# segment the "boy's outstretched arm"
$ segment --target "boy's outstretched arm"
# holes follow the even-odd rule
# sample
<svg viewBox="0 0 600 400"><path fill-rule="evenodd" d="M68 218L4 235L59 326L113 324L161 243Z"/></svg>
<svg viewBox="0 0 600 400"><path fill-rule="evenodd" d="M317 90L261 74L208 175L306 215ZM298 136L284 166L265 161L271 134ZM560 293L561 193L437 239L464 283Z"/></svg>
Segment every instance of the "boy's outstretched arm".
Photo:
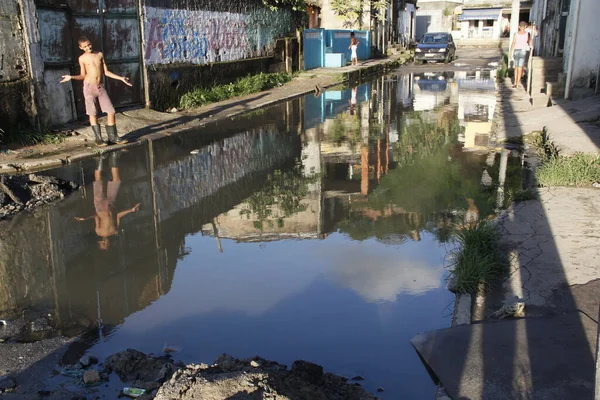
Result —
<svg viewBox="0 0 600 400"><path fill-rule="evenodd" d="M86 75L86 71L85 64L79 59L80 70L80 74L78 75L66 75L62 76L62 80L59 82L62 83L72 80L84 80Z"/></svg>
<svg viewBox="0 0 600 400"><path fill-rule="evenodd" d="M83 221L88 220L96 217L94 216L96 215L91 215L93 216L85 217L86 218L80 217L74 217L75 220L79 221Z"/></svg>
<svg viewBox="0 0 600 400"><path fill-rule="evenodd" d="M116 218L117 222L117 227L119 227L121 219L128 214L133 213L131 212L136 212L139 210L141 203L138 203L131 208L118 213Z"/></svg>
<svg viewBox="0 0 600 400"><path fill-rule="evenodd" d="M122 81L124 83L129 86L133 86L132 85L127 77L123 77L115 74L109 71L105 61L102 53L99 53L101 58L101 62L103 66L105 75L110 78Z"/></svg>

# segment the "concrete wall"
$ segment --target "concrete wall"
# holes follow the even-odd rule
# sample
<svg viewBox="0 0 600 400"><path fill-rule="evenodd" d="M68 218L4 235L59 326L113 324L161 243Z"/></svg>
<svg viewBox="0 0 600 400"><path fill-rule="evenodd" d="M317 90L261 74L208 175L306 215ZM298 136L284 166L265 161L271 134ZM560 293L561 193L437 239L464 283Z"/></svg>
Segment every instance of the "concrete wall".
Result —
<svg viewBox="0 0 600 400"><path fill-rule="evenodd" d="M177 63L205 64L222 61L233 61L247 58L265 56L274 48L276 38L291 35L294 31L292 14L291 10L280 10L274 11L256 4L242 8L234 2L220 1L224 3L220 10L204 8L200 1L190 3L199 3L195 7L184 1L173 1L169 7L152 6L160 2L149 0L145 4L143 22L144 26L145 60L146 65Z"/></svg>
<svg viewBox="0 0 600 400"><path fill-rule="evenodd" d="M452 1L445 1L425 2L419 1L417 6L415 26L415 39L420 40L423 35L428 32L450 32L452 29L452 23L454 16L453 11L457 4ZM448 10L445 12L449 15L444 15L444 10Z"/></svg>
<svg viewBox="0 0 600 400"><path fill-rule="evenodd" d="M600 50L597 44L600 40L600 31L597 27L597 16L600 15L600 1L596 0L573 0L571 3L571 8L567 25L567 29L565 41L564 59L565 71L571 71L570 87L577 90L571 92L571 97L578 97L579 89L594 89L589 87L596 78L600 64ZM577 13L576 6L579 2L579 9ZM573 52L572 59L570 53Z"/></svg>
<svg viewBox="0 0 600 400"><path fill-rule="evenodd" d="M177 106L182 95L196 87L209 87L216 84L228 83L239 77L259 72L267 72L273 63L273 57L264 57L242 60L202 65L185 64L153 65L148 69L148 79L150 103L153 109L164 111Z"/></svg>
<svg viewBox="0 0 600 400"><path fill-rule="evenodd" d="M411 4L406 4L406 10L399 13L398 24L398 33L399 37L403 37L407 41L414 40L415 32L414 22L416 17L416 9L415 5ZM412 35L409 34L412 32Z"/></svg>
<svg viewBox="0 0 600 400"><path fill-rule="evenodd" d="M32 100L27 58L20 10L16 0L0 0L0 124L0 129L7 131L15 128L19 125L28 125L34 117L34 111Z"/></svg>

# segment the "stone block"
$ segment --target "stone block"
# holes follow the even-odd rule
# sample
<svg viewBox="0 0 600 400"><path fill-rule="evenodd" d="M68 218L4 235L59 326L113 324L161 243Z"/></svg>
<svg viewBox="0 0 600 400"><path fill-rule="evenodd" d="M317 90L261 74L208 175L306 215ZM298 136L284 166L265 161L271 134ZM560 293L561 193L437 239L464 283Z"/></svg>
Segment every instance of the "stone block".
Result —
<svg viewBox="0 0 600 400"><path fill-rule="evenodd" d="M549 104L549 99L547 95L545 94L538 94L540 95L536 95L532 96L530 100L533 107L547 107Z"/></svg>
<svg viewBox="0 0 600 400"><path fill-rule="evenodd" d="M565 92L564 83L562 86L560 83L556 82L547 82L546 85L546 93L548 97L555 98L564 97L564 90Z"/></svg>

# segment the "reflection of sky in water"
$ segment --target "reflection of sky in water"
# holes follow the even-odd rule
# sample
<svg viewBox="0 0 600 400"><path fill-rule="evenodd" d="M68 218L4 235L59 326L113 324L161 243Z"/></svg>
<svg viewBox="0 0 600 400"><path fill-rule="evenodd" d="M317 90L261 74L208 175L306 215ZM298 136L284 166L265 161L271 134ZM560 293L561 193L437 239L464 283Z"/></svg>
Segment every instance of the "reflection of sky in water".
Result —
<svg viewBox="0 0 600 400"><path fill-rule="evenodd" d="M328 371L349 377L360 375L367 379L363 385L373 393L381 385L384 399L432 399L435 386L408 341L417 333L449 326L452 294L445 289L443 261L448 251L430 231L443 238L452 219L449 212L466 208L466 197L473 197L482 216L491 214L496 203L493 192L482 194L480 183L485 157L462 152L458 140L475 145L480 126L463 124L473 105L485 105L489 98L432 74L424 76L403 75L385 82L395 103L380 108L379 100L371 102L378 89L374 82L357 87L354 114L348 113L353 100L351 91L330 91L319 97L312 95L288 104L303 113L289 113L284 105L276 106L262 116L220 123L215 129L226 134L224 139L210 140L199 135L180 135L154 142L155 170L148 176L145 148L134 149L122 156L123 182L119 196L128 207L144 197L142 210L125 220L121 252L107 262L99 258L94 268L103 272L95 282L78 260L65 270L69 276L63 300L68 307L81 305L88 317L96 319L97 295L107 324L124 322L89 350L100 358L127 348L158 354L165 344L182 349L175 357L187 362L211 362L224 351L237 357L261 356L289 365L297 358L319 363ZM239 217L253 195L264 200L269 175L278 168L289 174L297 157L309 171L326 174L322 181L310 183L305 212L296 210L279 225L275 213L263 220ZM90 250L78 239L85 226L73 222L71 213L91 205L91 198L76 202L73 196L60 220L55 215L53 232L63 232L65 253ZM362 156L363 135L373 134L367 129L355 129L356 137L348 135L347 128L366 127L378 112L389 113L390 136L380 143L373 140ZM283 240L258 243L239 243L225 237L261 240L293 236L326 237L322 240ZM485 167L493 181L498 180L498 163L491 162ZM337 131L343 140L356 139L355 146L339 145L332 138ZM389 160L391 165L378 183L376 169ZM288 126L302 125L304 133L287 132ZM129 315L131 304L139 299L140 310ZM369 199L362 198L363 183L368 187ZM191 253L175 259L185 246ZM219 231L222 253L213 234ZM387 139L391 145L389 154L383 151ZM362 175L362 161L371 173ZM253 222L263 222L264 233ZM88 177L95 166L90 160ZM346 191L353 196L331 194ZM158 210L150 210L154 198ZM520 186L520 173L513 183ZM287 126L274 122L286 120Z"/></svg>
<svg viewBox="0 0 600 400"><path fill-rule="evenodd" d="M186 244L192 252L179 262L170 291L145 309L131 315L110 338L91 349L91 353L104 356L126 347L157 353L165 343L182 347L180 357L189 362L212 361L218 354L226 352L238 357L249 357L257 354L290 365L294 359L307 359L323 365L326 370L349 376L362 375L367 379L364 386L374 391L379 385L386 389L384 398L419 398L431 396L433 385L409 343L410 338L419 332L449 326L449 317L443 315L452 298L447 290L431 290L444 286L443 259L447 252L432 236L424 235L421 242L408 242L398 246L388 246L373 240L351 241L341 234L334 234L323 240L288 240L264 244L242 243L222 239L223 253L217 252L215 238L196 235L186 238Z"/></svg>

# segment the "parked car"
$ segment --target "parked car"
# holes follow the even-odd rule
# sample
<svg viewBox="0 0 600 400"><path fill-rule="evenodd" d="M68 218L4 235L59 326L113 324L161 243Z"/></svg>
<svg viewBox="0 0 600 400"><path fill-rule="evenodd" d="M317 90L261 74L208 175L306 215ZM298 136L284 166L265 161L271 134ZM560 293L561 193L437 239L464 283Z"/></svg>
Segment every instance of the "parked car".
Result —
<svg viewBox="0 0 600 400"><path fill-rule="evenodd" d="M441 61L447 63L455 59L456 47L451 34L443 32L433 32L431 33L426 33L419 42L415 50L415 63L421 63L429 61Z"/></svg>
<svg viewBox="0 0 600 400"><path fill-rule="evenodd" d="M419 73L414 75L414 82L418 85L419 89L423 91L436 92L444 92L447 88L448 79L453 78L455 73L451 72L427 72Z"/></svg>

